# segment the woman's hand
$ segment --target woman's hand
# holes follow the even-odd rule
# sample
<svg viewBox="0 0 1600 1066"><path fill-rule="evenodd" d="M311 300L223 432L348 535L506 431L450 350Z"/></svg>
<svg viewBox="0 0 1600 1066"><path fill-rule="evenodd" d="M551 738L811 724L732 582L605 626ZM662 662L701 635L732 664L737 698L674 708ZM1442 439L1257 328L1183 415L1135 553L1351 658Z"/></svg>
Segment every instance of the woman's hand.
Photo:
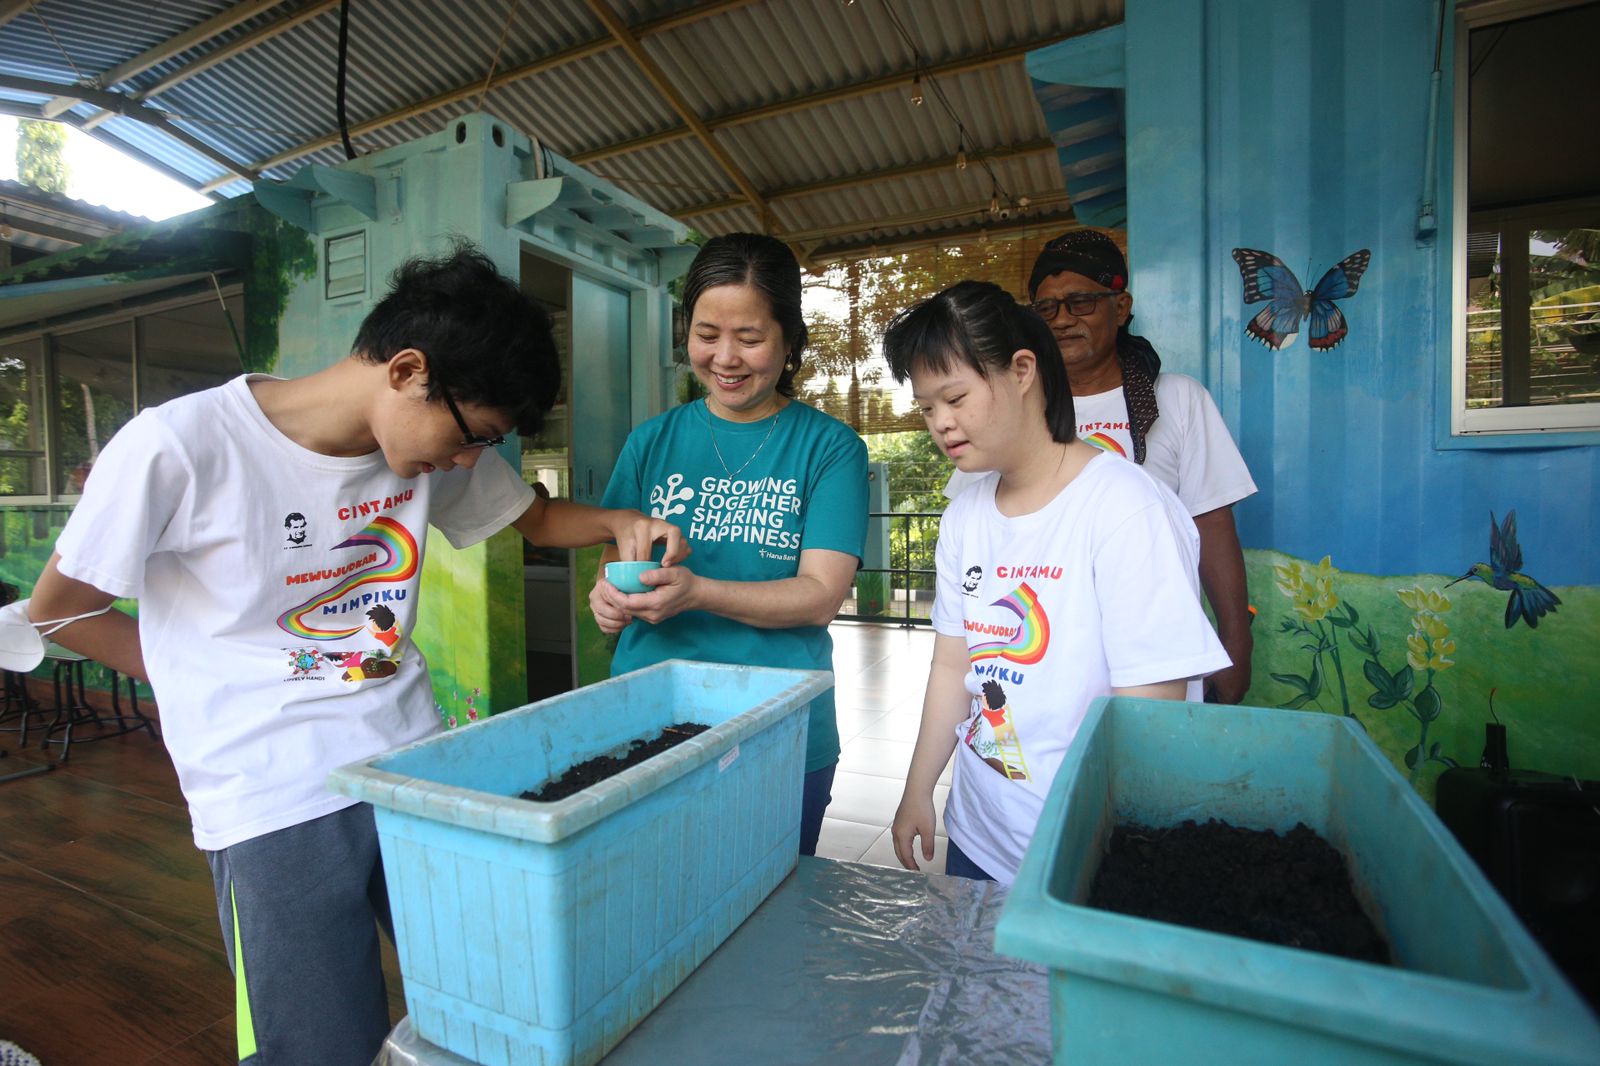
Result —
<svg viewBox="0 0 1600 1066"><path fill-rule="evenodd" d="M931 862L934 858L936 817L931 796L913 796L908 788L903 796L892 823L891 836L897 858L906 869L920 872L920 868L915 861L915 840L920 836L923 861Z"/></svg>
<svg viewBox="0 0 1600 1066"><path fill-rule="evenodd" d="M613 537L621 559L629 561L650 559L654 543L665 542L665 552L662 560L663 566L670 566L683 560L691 551L678 527L666 521L648 517L637 511L617 511L612 526Z"/></svg>
<svg viewBox="0 0 1600 1066"><path fill-rule="evenodd" d="M652 586L651 591L639 594L617 594L620 599L618 605L628 616L656 624L671 618L684 611L695 609L695 592L699 580L693 572L682 566L664 566L658 569L646 571L639 576L641 583Z"/></svg>
<svg viewBox="0 0 1600 1066"><path fill-rule="evenodd" d="M592 612L601 631L609 635L620 633L632 619L624 605L628 596L615 588L604 576L602 571L590 593L589 599Z"/></svg>

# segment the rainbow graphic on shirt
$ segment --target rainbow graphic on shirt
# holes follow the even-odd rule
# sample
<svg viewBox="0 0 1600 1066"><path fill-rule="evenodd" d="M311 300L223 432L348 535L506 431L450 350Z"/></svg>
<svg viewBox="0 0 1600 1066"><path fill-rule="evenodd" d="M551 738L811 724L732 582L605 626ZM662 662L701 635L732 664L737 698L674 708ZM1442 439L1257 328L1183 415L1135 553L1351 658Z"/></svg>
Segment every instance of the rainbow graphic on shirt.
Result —
<svg viewBox="0 0 1600 1066"><path fill-rule="evenodd" d="M1122 446L1113 438L1101 432L1097 432L1081 438L1087 443L1104 451L1110 452L1126 459L1126 453Z"/></svg>
<svg viewBox="0 0 1600 1066"><path fill-rule="evenodd" d="M1004 608L1018 615L1019 625L1009 640L983 643L969 647L969 661L976 663L984 659L999 658L1023 665L1031 665L1041 660L1048 646L1050 629L1047 616L1033 589L1025 582L1010 594L990 605Z"/></svg>
<svg viewBox="0 0 1600 1066"><path fill-rule="evenodd" d="M375 558L370 565L361 567L343 578L337 585L279 616L276 623L287 632L305 638L319 640L343 639L365 630L364 620L358 615L356 625L341 625L331 629L320 628L306 620L327 605L352 596L361 587L374 584L406 582L416 574L420 560L415 539L405 527L391 518L378 517L358 533L337 545L332 550L363 547L375 549Z"/></svg>

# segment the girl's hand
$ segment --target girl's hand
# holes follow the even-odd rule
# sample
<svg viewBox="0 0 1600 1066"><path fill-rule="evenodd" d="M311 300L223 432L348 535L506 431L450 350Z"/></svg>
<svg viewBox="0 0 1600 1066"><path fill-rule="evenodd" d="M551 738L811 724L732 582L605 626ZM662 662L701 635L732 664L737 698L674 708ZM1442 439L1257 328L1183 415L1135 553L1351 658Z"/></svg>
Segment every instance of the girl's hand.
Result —
<svg viewBox="0 0 1600 1066"><path fill-rule="evenodd" d="M589 598L592 612L601 631L609 635L615 635L628 625L632 619L624 605L629 597L615 588L601 573L595 585L591 590Z"/></svg>
<svg viewBox="0 0 1600 1066"><path fill-rule="evenodd" d="M920 836L922 844L921 849L924 861L930 862L934 859L936 816L931 796L913 797L908 790L903 796L894 818L891 831L896 857L906 869L920 872L921 868L915 861L915 840Z"/></svg>
<svg viewBox="0 0 1600 1066"><path fill-rule="evenodd" d="M618 605L627 615L655 624L671 618L684 611L694 609L694 595L698 577L684 566L664 566L654 570L649 570L640 575L641 582L652 587L650 592L638 594L618 594L621 598Z"/></svg>

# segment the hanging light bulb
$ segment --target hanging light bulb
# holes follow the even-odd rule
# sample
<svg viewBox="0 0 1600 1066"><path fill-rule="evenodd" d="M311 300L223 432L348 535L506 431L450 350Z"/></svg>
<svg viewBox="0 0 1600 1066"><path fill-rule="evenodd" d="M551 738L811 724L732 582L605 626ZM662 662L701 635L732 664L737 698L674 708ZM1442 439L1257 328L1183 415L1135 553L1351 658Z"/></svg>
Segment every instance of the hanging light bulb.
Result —
<svg viewBox="0 0 1600 1066"><path fill-rule="evenodd" d="M920 80L920 74L914 76L911 98L914 105L921 106L924 101L924 95Z"/></svg>
<svg viewBox="0 0 1600 1066"><path fill-rule="evenodd" d="M956 155L956 168L959 170L965 170L968 165L968 160L963 146L958 146L958 151Z"/></svg>
<svg viewBox="0 0 1600 1066"><path fill-rule="evenodd" d="M997 194L993 194L989 206L989 211L992 215L998 213L1000 206L999 199Z"/></svg>

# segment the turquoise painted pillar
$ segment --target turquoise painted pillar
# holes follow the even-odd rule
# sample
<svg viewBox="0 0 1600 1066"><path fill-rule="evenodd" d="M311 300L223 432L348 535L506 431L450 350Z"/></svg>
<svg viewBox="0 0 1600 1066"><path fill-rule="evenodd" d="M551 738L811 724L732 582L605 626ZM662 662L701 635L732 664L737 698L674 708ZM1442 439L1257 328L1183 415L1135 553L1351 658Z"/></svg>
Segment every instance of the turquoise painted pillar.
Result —
<svg viewBox="0 0 1600 1066"><path fill-rule="evenodd" d="M1164 368L1199 378L1222 403L1215 386L1222 378L1217 352L1208 352L1207 310L1209 293L1204 260L1207 240L1206 165L1205 4L1187 0L1129 0L1124 21L1129 46L1126 57L1129 204L1128 241L1136 332L1148 337L1162 357Z"/></svg>

